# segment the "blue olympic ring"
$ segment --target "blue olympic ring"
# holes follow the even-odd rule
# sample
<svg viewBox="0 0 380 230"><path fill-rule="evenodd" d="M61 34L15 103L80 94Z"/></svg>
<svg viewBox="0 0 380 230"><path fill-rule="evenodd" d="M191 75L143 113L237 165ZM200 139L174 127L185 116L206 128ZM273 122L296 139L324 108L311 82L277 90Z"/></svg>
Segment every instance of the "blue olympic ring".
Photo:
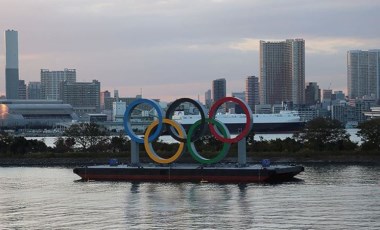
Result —
<svg viewBox="0 0 380 230"><path fill-rule="evenodd" d="M157 139L161 133L161 131L163 127L163 112L159 104L155 101L150 99L145 99L141 98L134 101L127 107L125 112L124 115L124 128L127 135L134 141L138 143L143 144L144 143L144 139L137 136L132 129L130 120L133 111L138 105L143 104L147 104L152 106L157 112L158 121L158 126L153 135L149 136L148 141L151 142Z"/></svg>

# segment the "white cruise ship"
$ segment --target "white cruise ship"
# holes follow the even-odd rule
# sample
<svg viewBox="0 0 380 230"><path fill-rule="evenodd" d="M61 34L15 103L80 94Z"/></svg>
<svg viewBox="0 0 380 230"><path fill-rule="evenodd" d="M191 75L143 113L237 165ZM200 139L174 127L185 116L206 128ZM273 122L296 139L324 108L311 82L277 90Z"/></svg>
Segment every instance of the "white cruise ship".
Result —
<svg viewBox="0 0 380 230"><path fill-rule="evenodd" d="M279 113L275 114L253 114L253 126L252 128L254 133L290 133L295 132L301 129L305 125L296 111L290 111L284 110ZM246 114L230 114L217 114L216 118L227 126L231 134L236 134L241 132L246 122ZM172 118L183 125L186 130L193 124L200 119L201 119L201 115L185 115L183 111L176 111Z"/></svg>

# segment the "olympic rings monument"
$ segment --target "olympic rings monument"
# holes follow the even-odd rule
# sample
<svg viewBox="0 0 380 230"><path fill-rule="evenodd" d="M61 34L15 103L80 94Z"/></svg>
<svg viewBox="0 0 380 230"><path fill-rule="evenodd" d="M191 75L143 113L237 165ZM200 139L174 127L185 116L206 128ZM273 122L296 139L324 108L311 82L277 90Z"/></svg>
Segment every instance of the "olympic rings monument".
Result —
<svg viewBox="0 0 380 230"><path fill-rule="evenodd" d="M264 160L259 164L248 164L246 160L246 137L252 129L253 120L252 111L244 101L235 97L225 97L215 102L211 107L207 116L206 110L201 103L189 98L178 99L171 103L165 114L159 104L155 100L141 98L137 99L127 106L124 116L124 125L125 133L131 138L131 161L126 164L119 164L115 159L111 160L109 165L101 165L76 168L72 170L84 180L129 181L149 181L172 182L205 182L230 183L275 182L289 180L304 170L303 166L271 165L268 160ZM242 132L232 138L226 125L218 121L215 117L219 108L226 102L232 102L238 104L246 115L246 122ZM131 120L132 114L136 107L143 104L147 104L156 110L157 118L148 126L144 135L140 137L132 129ZM178 106L186 102L195 106L201 115L201 119L192 124L187 132L181 124L171 119ZM195 147L194 142L200 139L208 129L215 138L223 143L222 150L213 158L203 157ZM170 158L163 158L154 151L152 143L158 139L164 129L179 143L177 151ZM220 163L228 153L231 145L237 143L238 147L237 160L236 164ZM175 162L186 152L186 148L197 164L179 163ZM144 146L145 152L153 163L139 163L140 145Z"/></svg>

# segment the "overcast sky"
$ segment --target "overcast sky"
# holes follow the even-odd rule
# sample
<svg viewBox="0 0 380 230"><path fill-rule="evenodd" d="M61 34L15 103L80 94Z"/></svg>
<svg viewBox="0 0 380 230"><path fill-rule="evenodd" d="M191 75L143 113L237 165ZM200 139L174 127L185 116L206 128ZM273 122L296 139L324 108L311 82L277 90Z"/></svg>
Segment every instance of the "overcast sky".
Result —
<svg viewBox="0 0 380 230"><path fill-rule="evenodd" d="M40 81L40 69L61 70L65 68L77 69L77 81L89 81L96 79L100 81L102 90L119 90L120 96L132 97L140 93L141 88L145 98L160 98L166 102L181 97L204 98L204 92L211 87L212 80L219 78L226 78L228 96L232 92L243 91L246 76L253 75L259 76L259 40L284 40L288 38L304 38L306 45L306 82L315 81L325 90L331 84L332 89L346 91L347 84L346 73L346 51L353 49L380 49L380 1L372 0L272 0L241 0L169 0L165 1L127 0L0 0L0 30L13 29L19 31L19 41L20 79L27 81ZM3 34L0 44L0 94L5 94L5 51Z"/></svg>

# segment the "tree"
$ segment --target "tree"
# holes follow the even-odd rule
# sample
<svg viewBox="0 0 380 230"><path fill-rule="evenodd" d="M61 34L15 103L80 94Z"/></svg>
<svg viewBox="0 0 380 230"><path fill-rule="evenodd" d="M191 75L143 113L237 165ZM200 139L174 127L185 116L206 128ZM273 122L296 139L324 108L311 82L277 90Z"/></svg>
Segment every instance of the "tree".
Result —
<svg viewBox="0 0 380 230"><path fill-rule="evenodd" d="M26 154L29 150L29 144L27 140L23 137L14 137L12 142L11 143L9 147L10 152L13 154Z"/></svg>
<svg viewBox="0 0 380 230"><path fill-rule="evenodd" d="M380 150L380 118L375 118L377 119L372 119L359 124L358 128L359 128L358 134L363 142L361 146L362 150Z"/></svg>
<svg viewBox="0 0 380 230"><path fill-rule="evenodd" d="M130 145L127 137L126 137L122 134L118 135L120 136L116 136L111 138L111 142L110 144L113 152L125 151L129 150L130 146L129 148Z"/></svg>
<svg viewBox="0 0 380 230"><path fill-rule="evenodd" d="M95 123L82 123L78 124L74 124L72 125L67 129L65 130L64 135L69 138L73 138L74 142L81 146L82 150L85 151L91 149L95 146L102 143L108 142L109 139L108 134L104 129Z"/></svg>
<svg viewBox="0 0 380 230"><path fill-rule="evenodd" d="M55 140L54 145L55 143L55 149L54 147L55 152L62 153L69 152L73 150L73 146L75 145L75 140L73 138L65 137L67 138L59 137Z"/></svg>
<svg viewBox="0 0 380 230"><path fill-rule="evenodd" d="M338 120L333 120L319 117L307 122L307 123L301 132L294 134L294 138L302 143L310 149L317 150L351 150L355 148L356 144L351 142L349 138L350 136L346 131L343 126Z"/></svg>
<svg viewBox="0 0 380 230"><path fill-rule="evenodd" d="M205 135L199 138L199 141L195 141L194 143L197 149L204 149L207 151L220 151L223 147L223 142L220 141L210 134L206 133Z"/></svg>
<svg viewBox="0 0 380 230"><path fill-rule="evenodd" d="M2 132L0 134L0 153L22 154L25 154L33 152L45 152L49 149L44 142L44 141L32 139L33 140L28 140L23 137L14 137Z"/></svg>
<svg viewBox="0 0 380 230"><path fill-rule="evenodd" d="M287 152L295 152L299 151L302 147L302 144L298 141L289 137L288 137L284 139L283 140L278 138L269 142L269 148L272 150L270 151Z"/></svg>
<svg viewBox="0 0 380 230"><path fill-rule="evenodd" d="M76 143L75 144L75 139L73 138L68 137L66 138L65 138L64 142L65 146L70 150L68 151L73 151L73 149Z"/></svg>
<svg viewBox="0 0 380 230"><path fill-rule="evenodd" d="M33 140L28 140L29 151L32 152L48 152L46 151L50 148L48 148L44 141L40 140L31 139Z"/></svg>
<svg viewBox="0 0 380 230"><path fill-rule="evenodd" d="M4 153L8 152L9 148L9 147L12 142L13 141L11 135L10 137L7 133L3 132L0 132L0 153Z"/></svg>

